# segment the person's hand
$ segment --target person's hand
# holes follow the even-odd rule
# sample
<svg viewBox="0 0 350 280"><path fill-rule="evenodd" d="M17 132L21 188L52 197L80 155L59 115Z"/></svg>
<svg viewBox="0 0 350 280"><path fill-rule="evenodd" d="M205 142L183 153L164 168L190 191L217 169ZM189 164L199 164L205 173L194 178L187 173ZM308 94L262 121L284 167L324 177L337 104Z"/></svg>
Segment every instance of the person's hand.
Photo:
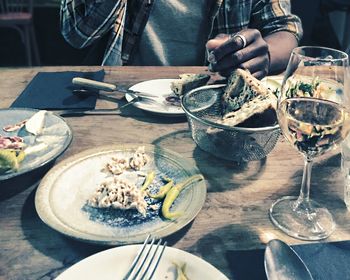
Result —
<svg viewBox="0 0 350 280"><path fill-rule="evenodd" d="M209 63L209 69L214 72L218 72L223 76L227 77L234 69L238 68L247 69L257 78L262 78L268 74L270 61L268 44L266 42L262 37L260 32L256 29L246 29L232 35L221 34L207 42L206 47L209 54L208 59ZM246 42L243 41L245 37ZM237 35L243 36L243 38Z"/></svg>

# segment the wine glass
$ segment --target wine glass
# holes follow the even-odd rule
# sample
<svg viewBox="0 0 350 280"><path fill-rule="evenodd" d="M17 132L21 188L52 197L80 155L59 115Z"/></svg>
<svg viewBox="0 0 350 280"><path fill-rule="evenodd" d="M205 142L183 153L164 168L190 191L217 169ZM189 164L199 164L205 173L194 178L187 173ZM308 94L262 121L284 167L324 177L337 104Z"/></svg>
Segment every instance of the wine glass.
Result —
<svg viewBox="0 0 350 280"><path fill-rule="evenodd" d="M335 230L335 224L331 214L328 210L309 198L311 174L313 159L338 146L342 140L346 137L350 130L349 113L343 105L347 103L346 96L344 89L345 70L348 65L348 55L343 52L329 48L304 46L295 48L292 53L285 73L278 102L277 116L280 127L286 139L300 152L304 155L305 162L300 193L299 197L288 196L278 199L271 207L269 213L272 222L280 229L291 236L305 240L318 240L326 238Z"/></svg>

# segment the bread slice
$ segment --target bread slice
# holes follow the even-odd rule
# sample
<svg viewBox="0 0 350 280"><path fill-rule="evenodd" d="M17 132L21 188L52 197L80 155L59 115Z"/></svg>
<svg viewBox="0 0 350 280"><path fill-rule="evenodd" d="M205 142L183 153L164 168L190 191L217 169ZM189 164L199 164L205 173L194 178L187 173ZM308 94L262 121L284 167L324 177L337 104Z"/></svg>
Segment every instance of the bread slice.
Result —
<svg viewBox="0 0 350 280"><path fill-rule="evenodd" d="M208 74L180 74L179 76L180 78L172 82L170 86L172 91L177 95L180 96L193 89L204 85L209 81L210 77Z"/></svg>
<svg viewBox="0 0 350 280"><path fill-rule="evenodd" d="M247 71L241 69L237 69L230 76L222 98L222 109L223 117L221 123L231 126L252 127L260 127L276 124L276 117L277 97L258 80Z"/></svg>

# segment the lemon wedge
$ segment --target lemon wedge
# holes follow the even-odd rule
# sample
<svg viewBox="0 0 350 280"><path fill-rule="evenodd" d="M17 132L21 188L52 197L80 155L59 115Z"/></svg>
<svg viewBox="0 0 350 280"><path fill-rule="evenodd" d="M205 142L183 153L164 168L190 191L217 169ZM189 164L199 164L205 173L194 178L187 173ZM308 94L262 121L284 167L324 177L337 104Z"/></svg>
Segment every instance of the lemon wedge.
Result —
<svg viewBox="0 0 350 280"><path fill-rule="evenodd" d="M7 171L5 170L12 169L13 171L17 171L19 167L19 163L25 158L25 153L22 151L18 151L10 149L0 149L0 172L3 171Z"/></svg>

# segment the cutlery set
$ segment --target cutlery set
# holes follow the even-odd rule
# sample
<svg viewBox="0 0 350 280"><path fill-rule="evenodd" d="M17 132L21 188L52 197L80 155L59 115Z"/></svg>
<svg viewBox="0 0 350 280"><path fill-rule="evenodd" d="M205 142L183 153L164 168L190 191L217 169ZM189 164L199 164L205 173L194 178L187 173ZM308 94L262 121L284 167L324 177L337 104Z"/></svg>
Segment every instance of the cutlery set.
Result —
<svg viewBox="0 0 350 280"><path fill-rule="evenodd" d="M58 111L56 113L64 117L68 117L90 115L111 115L120 114L121 110L137 102L141 102L147 104L157 104L158 106L162 106L161 101L156 96L149 94L122 88L118 87L115 85L83 78L77 77L72 79L73 85L80 87L73 90L72 91L73 94L82 95L97 95L99 98L118 103L120 100L115 98L111 95L102 93L98 93L93 90L100 90L105 91L111 93L122 93L127 94L132 98L129 102L121 106L115 108L105 109L73 109Z"/></svg>

